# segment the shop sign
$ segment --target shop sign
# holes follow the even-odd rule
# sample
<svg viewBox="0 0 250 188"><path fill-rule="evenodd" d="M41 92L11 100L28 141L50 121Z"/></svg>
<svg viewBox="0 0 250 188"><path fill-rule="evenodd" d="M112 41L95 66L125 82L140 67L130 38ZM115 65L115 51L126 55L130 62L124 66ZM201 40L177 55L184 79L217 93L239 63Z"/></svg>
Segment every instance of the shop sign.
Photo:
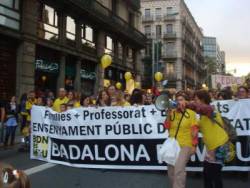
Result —
<svg viewBox="0 0 250 188"><path fill-rule="evenodd" d="M54 62L51 62L40 59L38 59L37 61L36 59L35 65L35 69L38 70L45 72L52 73L58 73L59 71L59 64Z"/></svg>
<svg viewBox="0 0 250 188"><path fill-rule="evenodd" d="M80 74L82 79L84 79L95 80L96 78L96 73L94 72L90 72L86 70L82 69L81 68Z"/></svg>

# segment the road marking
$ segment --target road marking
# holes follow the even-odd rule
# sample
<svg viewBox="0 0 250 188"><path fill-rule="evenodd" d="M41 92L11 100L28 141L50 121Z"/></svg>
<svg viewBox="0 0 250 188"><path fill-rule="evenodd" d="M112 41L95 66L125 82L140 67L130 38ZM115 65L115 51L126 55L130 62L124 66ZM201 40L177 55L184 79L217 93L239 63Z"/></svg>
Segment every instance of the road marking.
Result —
<svg viewBox="0 0 250 188"><path fill-rule="evenodd" d="M43 171L47 169L51 168L57 165L58 164L47 163L42 165L41 165L28 169L27 168L24 172L28 175L31 175L37 173L41 171Z"/></svg>

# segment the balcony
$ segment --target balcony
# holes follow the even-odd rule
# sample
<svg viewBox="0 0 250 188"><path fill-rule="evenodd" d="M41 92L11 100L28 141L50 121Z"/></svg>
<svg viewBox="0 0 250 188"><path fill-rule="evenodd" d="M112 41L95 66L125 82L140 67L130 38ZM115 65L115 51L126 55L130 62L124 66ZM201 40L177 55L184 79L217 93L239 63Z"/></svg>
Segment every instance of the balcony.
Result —
<svg viewBox="0 0 250 188"><path fill-rule="evenodd" d="M176 39L177 37L177 36L176 32L165 32L163 36L165 40L166 39Z"/></svg>
<svg viewBox="0 0 250 188"><path fill-rule="evenodd" d="M124 20L120 17L116 15L112 11L95 0L60 0L60 4L62 5L62 4L69 9L71 8L74 12L75 13L81 14L81 15L86 20L90 19L93 23L100 25L101 28L108 28L108 30L116 33L122 37L129 40L136 45L141 48L145 46L146 38L139 30L129 24L128 22Z"/></svg>
<svg viewBox="0 0 250 188"><path fill-rule="evenodd" d="M195 63L193 59L190 54L186 53L184 56L184 60L187 64L193 68L195 68Z"/></svg>
<svg viewBox="0 0 250 188"><path fill-rule="evenodd" d="M197 51L196 50L196 49L195 45L194 45L192 40L191 40L189 36L185 35L183 39L187 47L193 52Z"/></svg>
<svg viewBox="0 0 250 188"><path fill-rule="evenodd" d="M165 14L164 17L164 21L175 21L176 19L176 15L170 14Z"/></svg>
<svg viewBox="0 0 250 188"><path fill-rule="evenodd" d="M168 60L172 59L176 59L177 57L177 52L175 51L165 51L167 52L163 52L162 55L162 59Z"/></svg>
<svg viewBox="0 0 250 188"><path fill-rule="evenodd" d="M153 15L151 15L145 16L145 14L142 18L142 22L144 23L153 22L154 20L154 19Z"/></svg>

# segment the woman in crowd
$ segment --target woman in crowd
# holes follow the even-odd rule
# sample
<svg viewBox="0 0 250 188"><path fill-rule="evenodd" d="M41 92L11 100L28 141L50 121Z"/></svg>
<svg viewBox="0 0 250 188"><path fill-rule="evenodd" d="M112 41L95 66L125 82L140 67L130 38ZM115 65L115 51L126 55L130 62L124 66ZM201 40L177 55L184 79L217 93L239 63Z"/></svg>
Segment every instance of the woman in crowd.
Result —
<svg viewBox="0 0 250 188"><path fill-rule="evenodd" d="M40 106L44 106L44 101L43 97L39 96L38 98L37 96L37 101L36 105Z"/></svg>
<svg viewBox="0 0 250 188"><path fill-rule="evenodd" d="M74 108L77 108L81 106L81 94L79 92L75 92L74 95L75 97Z"/></svg>
<svg viewBox="0 0 250 188"><path fill-rule="evenodd" d="M89 107L93 106L93 104L91 98L92 97L84 96L83 94L81 101L81 106L85 107Z"/></svg>
<svg viewBox="0 0 250 188"><path fill-rule="evenodd" d="M110 98L111 105L115 104L117 102L116 99L116 93L117 95L116 91L117 93L115 86L114 85L110 85L109 87L108 85L107 92Z"/></svg>
<svg viewBox="0 0 250 188"><path fill-rule="evenodd" d="M206 157L205 156L203 175L204 173L204 188L223 188L221 173L222 168L225 157L226 149L225 145L228 141L228 136L223 127L223 122L220 113L216 112L214 117L209 117L206 115L201 115L199 123L200 132L202 133L203 137L203 141L207 150ZM200 90L195 92L195 103L203 105L210 105L211 101L210 94L204 90ZM214 118L214 120L211 119Z"/></svg>
<svg viewBox="0 0 250 188"><path fill-rule="evenodd" d="M50 99L55 100L55 97L53 92L51 91L49 91L47 95L47 98L52 98Z"/></svg>
<svg viewBox="0 0 250 188"><path fill-rule="evenodd" d="M238 86L237 97L239 99L247 99L248 97L248 88L244 86L240 86L239 88Z"/></svg>
<svg viewBox="0 0 250 188"><path fill-rule="evenodd" d="M53 108L53 99L49 97L46 99L46 107Z"/></svg>
<svg viewBox="0 0 250 188"><path fill-rule="evenodd" d="M74 105L75 101L75 96L73 91L69 91L67 97L68 97L68 101L67 104L70 105Z"/></svg>
<svg viewBox="0 0 250 188"><path fill-rule="evenodd" d="M26 126L27 118L26 104L27 98L27 93L23 93L25 94L22 94L20 101L19 110L20 110L21 120L21 125L20 130L22 133L23 128Z"/></svg>
<svg viewBox="0 0 250 188"><path fill-rule="evenodd" d="M100 107L109 106L111 105L111 101L107 91L105 90L101 90L99 93L97 101L97 106L102 106Z"/></svg>
<svg viewBox="0 0 250 188"><path fill-rule="evenodd" d="M136 106L140 105L144 105L145 101L145 96L142 90L138 89L134 89L130 98L130 104L132 105L136 105Z"/></svg>
<svg viewBox="0 0 250 188"><path fill-rule="evenodd" d="M15 95L14 97L13 95L10 100L6 105L6 115L7 119L5 123L6 125L6 131L4 145L6 147L8 146L9 138L10 137L11 137L11 141L10 143L12 147L14 145L16 129L18 124L17 125L18 119L18 108Z"/></svg>
<svg viewBox="0 0 250 188"><path fill-rule="evenodd" d="M178 107L172 110L168 110L168 118L166 122L166 128L168 129L170 138L176 138L181 148L178 158L175 165L176 166L168 165L168 176L169 176L172 188L184 188L186 183L186 172L185 168L191 156L195 151L196 146L198 143L198 125L195 112L191 110L186 108L188 100L187 94L183 92L178 92L176 95L176 99L178 103Z"/></svg>
<svg viewBox="0 0 250 188"><path fill-rule="evenodd" d="M121 91L117 91L116 98L116 102L112 104L114 105L111 106L122 106L122 107L126 106L130 106L130 103L129 102L125 100L124 95L125 94Z"/></svg>
<svg viewBox="0 0 250 188"><path fill-rule="evenodd" d="M30 182L28 176L21 170L14 169L12 166L4 164L0 164L0 187L3 188L30 188Z"/></svg>

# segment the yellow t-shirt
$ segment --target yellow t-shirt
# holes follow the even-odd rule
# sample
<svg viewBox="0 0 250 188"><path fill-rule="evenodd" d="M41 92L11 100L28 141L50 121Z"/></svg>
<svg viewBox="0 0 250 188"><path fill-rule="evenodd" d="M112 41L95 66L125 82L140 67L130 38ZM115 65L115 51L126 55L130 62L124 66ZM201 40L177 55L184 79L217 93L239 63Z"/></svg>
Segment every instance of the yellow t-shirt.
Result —
<svg viewBox="0 0 250 188"><path fill-rule="evenodd" d="M192 140L193 140L191 127L192 128L194 126L198 126L198 124L195 112L187 108L184 116L181 122L179 130L177 136L177 140L180 146L182 147L186 146L189 147L193 147ZM180 122L182 115L181 113L176 111L177 110L173 110L172 114L171 112L171 117L169 118L170 122L169 137L170 137L174 138L176 134L179 122Z"/></svg>
<svg viewBox="0 0 250 188"><path fill-rule="evenodd" d="M30 100L27 100L25 106L25 108L27 112L27 121L31 121L31 116L30 111L33 105L36 104L36 99L32 100L34 101Z"/></svg>
<svg viewBox="0 0 250 188"><path fill-rule="evenodd" d="M66 97L62 98L64 99L57 98L54 102L53 106L53 110L57 112L60 112L60 108L61 104L65 104L68 103L69 99Z"/></svg>
<svg viewBox="0 0 250 188"><path fill-rule="evenodd" d="M80 101L76 101L74 104L74 108L82 107L81 106Z"/></svg>
<svg viewBox="0 0 250 188"><path fill-rule="evenodd" d="M224 124L220 114L217 111L216 115L215 120L219 122L221 124L219 125L214 122L206 116L202 115L199 122L200 132L202 133L203 137L203 141L205 145L208 150L213 150L220 146L224 145L228 140L229 138L227 134L224 129L219 126Z"/></svg>

